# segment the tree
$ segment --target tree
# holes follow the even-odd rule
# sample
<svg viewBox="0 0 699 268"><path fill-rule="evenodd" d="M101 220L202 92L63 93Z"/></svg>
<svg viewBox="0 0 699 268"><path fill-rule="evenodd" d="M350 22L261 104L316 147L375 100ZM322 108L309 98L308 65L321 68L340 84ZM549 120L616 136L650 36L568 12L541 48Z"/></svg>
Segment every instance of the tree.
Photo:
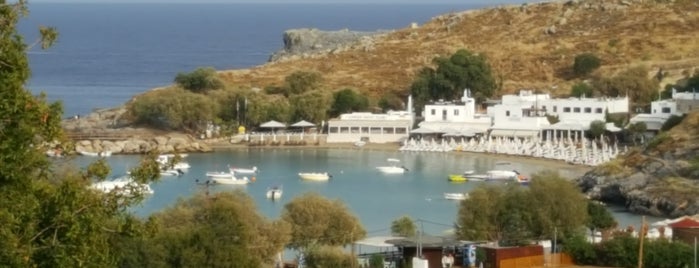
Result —
<svg viewBox="0 0 699 268"><path fill-rule="evenodd" d="M582 96L588 97L592 97L593 95L593 88L589 85L586 83L582 82L576 84L572 86L570 95L573 97L584 97Z"/></svg>
<svg viewBox="0 0 699 268"><path fill-rule="evenodd" d="M282 212L282 219L289 223L292 227L292 238L288 245L291 248L303 251L318 245L337 246L344 245L358 240L364 237L366 233L358 218L350 213L343 203L338 200L329 200L315 193L308 193L295 198L286 204Z"/></svg>
<svg viewBox="0 0 699 268"><path fill-rule="evenodd" d="M333 98L334 98L332 106L330 110L331 116L335 117L341 114L350 112L367 110L369 105L369 101L366 96L358 93L351 89L347 88L339 91L334 94Z"/></svg>
<svg viewBox="0 0 699 268"><path fill-rule="evenodd" d="M391 222L391 231L392 235L398 236L409 237L414 237L416 234L416 226L413 220L408 216L403 216Z"/></svg>
<svg viewBox="0 0 699 268"><path fill-rule="evenodd" d="M215 69L210 67L206 67L204 68L199 68L189 73L178 73L174 80L178 85L187 90L197 93L203 93L209 90L213 90L223 88L223 84L220 79L218 79Z"/></svg>
<svg viewBox="0 0 699 268"><path fill-rule="evenodd" d="M323 83L323 78L321 74L317 72L303 71L296 71L285 77L286 86L288 90L288 95L300 94L309 91L320 89Z"/></svg>
<svg viewBox="0 0 699 268"><path fill-rule="evenodd" d="M590 136L594 138L598 138L602 136L606 130L606 123L603 121L599 120L595 120L590 123L588 132Z"/></svg>
<svg viewBox="0 0 699 268"><path fill-rule="evenodd" d="M584 76L589 74L596 69L600 67L601 61L597 56L591 53L584 53L576 56L574 60L573 71L576 75L580 76Z"/></svg>
<svg viewBox="0 0 699 268"><path fill-rule="evenodd" d="M618 225L616 221L611 213L604 205L594 201L590 201L587 206L588 212L588 219L587 226L590 230L593 235L597 229L602 231L607 230Z"/></svg>
<svg viewBox="0 0 699 268"><path fill-rule="evenodd" d="M283 250L285 244L289 241L291 229L287 223L280 220L270 221L258 213L252 199L242 191L218 193L212 196L200 194L188 200L180 201L174 206L152 216L157 232L153 237L145 240L138 255L144 257L135 261L139 267L256 267L272 266L274 256Z"/></svg>
<svg viewBox="0 0 699 268"><path fill-rule="evenodd" d="M469 88L477 102L481 102L494 94L497 86L490 67L485 56L481 54L475 54L462 48L449 57L436 57L433 61L436 66L436 70L428 67L422 69L413 82L411 86L411 93L414 97L416 107L421 107L431 99L454 99L460 97L464 89Z"/></svg>

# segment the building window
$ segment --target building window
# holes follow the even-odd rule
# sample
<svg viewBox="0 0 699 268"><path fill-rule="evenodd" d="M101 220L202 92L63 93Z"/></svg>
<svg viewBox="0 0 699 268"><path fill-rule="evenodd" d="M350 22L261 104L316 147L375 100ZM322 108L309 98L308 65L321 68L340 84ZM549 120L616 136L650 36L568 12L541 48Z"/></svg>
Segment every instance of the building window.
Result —
<svg viewBox="0 0 699 268"><path fill-rule="evenodd" d="M564 113L570 113L571 109L570 107L564 107L563 110Z"/></svg>
<svg viewBox="0 0 699 268"><path fill-rule="evenodd" d="M510 110L506 111L506 116L510 117L508 116L510 116L510 111L508 111Z"/></svg>
<svg viewBox="0 0 699 268"><path fill-rule="evenodd" d="M671 113L671 111L670 107L663 107L662 109L662 113Z"/></svg>
<svg viewBox="0 0 699 268"><path fill-rule="evenodd" d="M436 110L435 109L431 109L431 115L436 115Z"/></svg>
<svg viewBox="0 0 699 268"><path fill-rule="evenodd" d="M584 109L584 113L591 113L592 112L592 108L588 107L585 107Z"/></svg>
<svg viewBox="0 0 699 268"><path fill-rule="evenodd" d="M553 112L556 113L557 111L557 106L553 106Z"/></svg>
<svg viewBox="0 0 699 268"><path fill-rule="evenodd" d="M595 108L595 113L601 114L602 112L603 114L603 109L601 108Z"/></svg>
<svg viewBox="0 0 699 268"><path fill-rule="evenodd" d="M581 111L582 110L578 107L574 107L573 110L574 113L580 113Z"/></svg>
<svg viewBox="0 0 699 268"><path fill-rule="evenodd" d="M459 111L460 110L456 109L454 111L454 116L458 116L459 115Z"/></svg>

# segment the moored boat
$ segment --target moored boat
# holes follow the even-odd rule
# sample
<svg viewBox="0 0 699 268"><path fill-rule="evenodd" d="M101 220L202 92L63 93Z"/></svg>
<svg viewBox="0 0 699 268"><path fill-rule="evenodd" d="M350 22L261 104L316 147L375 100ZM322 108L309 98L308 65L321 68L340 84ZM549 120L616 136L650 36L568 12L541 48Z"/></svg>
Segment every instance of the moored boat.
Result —
<svg viewBox="0 0 699 268"><path fill-rule="evenodd" d="M332 176L327 173L328 172L320 173L308 172L310 173L298 173L301 179L307 180L320 181L327 181Z"/></svg>

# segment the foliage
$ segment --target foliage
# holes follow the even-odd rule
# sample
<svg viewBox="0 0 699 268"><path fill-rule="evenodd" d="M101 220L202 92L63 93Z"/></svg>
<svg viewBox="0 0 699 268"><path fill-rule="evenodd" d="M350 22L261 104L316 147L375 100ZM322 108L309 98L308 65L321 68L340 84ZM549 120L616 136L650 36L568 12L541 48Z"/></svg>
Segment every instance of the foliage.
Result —
<svg viewBox="0 0 699 268"><path fill-rule="evenodd" d="M130 103L128 109L137 124L145 124L163 129L174 130L182 130L192 132L203 131L208 123L214 120L219 110L218 105L205 96L180 89L174 89L166 91L155 91L140 96Z"/></svg>
<svg viewBox="0 0 699 268"><path fill-rule="evenodd" d="M671 129L677 125L681 123L684 118L684 116L675 115L671 115L663 124L661 127L661 131L667 131Z"/></svg>
<svg viewBox="0 0 699 268"><path fill-rule="evenodd" d="M297 95L291 96L289 100L290 106L292 113L291 121L296 121L305 120L311 122L320 122L327 119L327 112L330 108L331 99L329 94L320 90L314 90Z"/></svg>
<svg viewBox="0 0 699 268"><path fill-rule="evenodd" d="M600 67L601 61L597 56L591 53L583 53L575 56L573 67L573 71L576 75L580 76L584 76L589 74L596 69Z"/></svg>
<svg viewBox="0 0 699 268"><path fill-rule="evenodd" d="M606 123L603 121L599 120L595 120L591 122L590 123L588 132L592 137L597 138L603 135L606 130Z"/></svg>
<svg viewBox="0 0 699 268"><path fill-rule="evenodd" d="M628 96L633 107L640 108L646 106L657 97L659 84L657 80L648 76L648 68L641 66L628 69L612 77L606 77L598 78L593 80L593 87L603 95L611 97Z"/></svg>
<svg viewBox="0 0 699 268"><path fill-rule="evenodd" d="M583 82L575 84L571 87L571 91L570 95L573 97L592 97L593 95L593 88L588 84L584 82Z"/></svg>
<svg viewBox="0 0 699 268"><path fill-rule="evenodd" d="M195 93L203 93L207 91L212 90L223 88L223 84L221 80L217 77L216 70L211 67L206 67L202 68L198 68L190 73L178 73L173 81L181 87L187 90L191 91Z"/></svg>
<svg viewBox="0 0 699 268"><path fill-rule="evenodd" d="M340 248L336 247L326 246L322 246L318 247L314 247L305 253L305 267L314 268L337 267L357 267L356 259L352 256L343 252Z"/></svg>
<svg viewBox="0 0 699 268"><path fill-rule="evenodd" d="M347 88L339 91L334 94L333 99L333 103L330 112L332 117L340 116L340 114L352 112L363 111L367 110L369 106L369 101L366 95L360 94L355 91L351 89Z"/></svg>
<svg viewBox="0 0 699 268"><path fill-rule="evenodd" d="M494 94L497 86L490 67L485 56L481 54L476 54L464 49L460 49L449 57L437 57L432 61L436 64L436 69L429 68L427 67L421 70L411 85L411 92L415 99L415 103L416 107L421 109L430 99L456 99L460 97L464 89L468 88L477 102L481 102Z"/></svg>
<svg viewBox="0 0 699 268"><path fill-rule="evenodd" d="M397 236L410 237L414 237L416 234L416 226L414 221L408 216L403 216L391 222L391 231L392 235Z"/></svg>
<svg viewBox="0 0 699 268"><path fill-rule="evenodd" d="M404 110L403 100L398 96L395 93L389 92L383 95L379 100L378 105L384 113L390 110L394 110L395 111L400 110Z"/></svg>
<svg viewBox="0 0 699 268"><path fill-rule="evenodd" d="M598 202L593 201L589 201L587 207L588 214L588 218L587 227L593 232L597 230L607 230L618 225L614 218L610 211L602 204Z"/></svg>
<svg viewBox="0 0 699 268"><path fill-rule="evenodd" d="M144 241L133 243L140 248L138 255L145 256L141 259L131 260L130 263L139 263L139 267L260 267L271 264L275 255L283 250L290 237L290 227L283 220L269 221L257 212L253 200L242 191L220 193L210 196L201 194L185 201L180 201L174 206L152 216L157 233Z"/></svg>
<svg viewBox="0 0 699 268"><path fill-rule="evenodd" d="M296 71L285 77L286 87L288 92L287 95L301 94L305 92L310 91L321 89L323 82L323 78L321 74L317 72L305 71Z"/></svg>
<svg viewBox="0 0 699 268"><path fill-rule="evenodd" d="M351 243L365 237L366 233L358 218L350 213L344 204L338 200L329 200L315 193L308 193L295 198L285 205L281 218L292 226L292 237L290 243L286 246L295 249L305 250L317 245L339 246Z"/></svg>

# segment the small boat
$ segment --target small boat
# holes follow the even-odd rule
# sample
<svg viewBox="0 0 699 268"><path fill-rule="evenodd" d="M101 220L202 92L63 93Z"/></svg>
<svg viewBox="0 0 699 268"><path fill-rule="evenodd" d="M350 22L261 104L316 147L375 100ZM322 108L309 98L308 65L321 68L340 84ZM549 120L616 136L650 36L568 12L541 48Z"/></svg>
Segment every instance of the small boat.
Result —
<svg viewBox="0 0 699 268"><path fill-rule="evenodd" d="M320 173L316 173L310 172L312 173L298 173L301 179L307 180L320 181L327 181L332 176L327 173L328 172Z"/></svg>
<svg viewBox="0 0 699 268"><path fill-rule="evenodd" d="M280 186L273 186L268 188L266 193L266 197L269 199L276 200L282 197L283 191L282 186L278 185Z"/></svg>
<svg viewBox="0 0 699 268"><path fill-rule="evenodd" d="M191 167L190 166L187 162L180 160L184 158L188 155L186 154L181 154L179 155L180 159L177 163L171 163L175 157L175 155L173 154L160 154L156 159L157 162L163 167L167 169L183 170L187 170ZM171 167L168 165L172 165Z"/></svg>
<svg viewBox="0 0 699 268"><path fill-rule="evenodd" d="M234 175L235 174L229 173L224 176L223 174L219 174L216 176L211 176L210 177L208 172L206 176L209 176L214 183L220 184L239 185L244 185L254 181L255 177L250 178L246 177L239 178Z"/></svg>
<svg viewBox="0 0 699 268"><path fill-rule="evenodd" d="M253 168L242 168L232 167L231 166L230 171L237 174L255 174L259 171L258 170L256 166L251 167Z"/></svg>
<svg viewBox="0 0 699 268"><path fill-rule="evenodd" d="M375 167L381 172L387 174L402 174L406 171L408 171L407 167L402 166L398 166L398 163L400 163L399 159L392 158L388 158L387 161L392 164L389 166L383 166Z"/></svg>
<svg viewBox="0 0 699 268"><path fill-rule="evenodd" d="M135 181L129 176L124 176L113 179L106 181L102 181L94 183L90 186L92 189L99 190L105 193L110 193L115 191L122 194L131 195L135 191L142 194L153 194L154 192L148 184L139 183Z"/></svg>
<svg viewBox="0 0 699 268"><path fill-rule="evenodd" d="M450 200L464 200L468 198L468 194L466 193L444 193L444 198Z"/></svg>

